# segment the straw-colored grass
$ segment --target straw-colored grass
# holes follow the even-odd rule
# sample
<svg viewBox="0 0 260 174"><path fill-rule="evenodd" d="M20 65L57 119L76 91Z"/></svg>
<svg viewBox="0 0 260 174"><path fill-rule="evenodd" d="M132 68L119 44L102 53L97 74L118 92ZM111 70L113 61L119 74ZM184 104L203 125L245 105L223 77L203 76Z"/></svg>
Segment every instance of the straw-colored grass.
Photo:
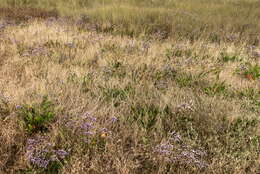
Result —
<svg viewBox="0 0 260 174"><path fill-rule="evenodd" d="M257 173L259 169L260 132L259 125L260 106L259 65L259 50L258 35L259 25L256 21L259 16L257 1L205 1L201 0L189 1L156 1L152 4L147 1L83 1L70 1L70 5L62 1L28 1L24 4L19 1L2 0L2 9L16 9L18 13L12 13L7 10L0 12L0 173L61 173L65 174L96 173L120 173L124 174L161 173ZM220 33L224 37L212 39L212 32ZM54 114L54 119L40 122L49 114ZM205 25L209 27L191 33L189 29L197 29ZM30 117L37 117L39 122L27 122ZM42 101L46 95L52 107ZM40 13L36 13L32 8L41 8ZM239 28L243 24L251 24L243 29ZM44 167L44 160L49 164Z"/></svg>

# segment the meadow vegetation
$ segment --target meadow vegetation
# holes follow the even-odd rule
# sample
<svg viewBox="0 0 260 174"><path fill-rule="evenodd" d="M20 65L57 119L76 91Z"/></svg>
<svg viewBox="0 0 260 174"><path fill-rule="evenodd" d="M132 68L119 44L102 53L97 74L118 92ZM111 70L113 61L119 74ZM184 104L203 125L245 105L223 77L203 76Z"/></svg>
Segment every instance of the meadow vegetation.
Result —
<svg viewBox="0 0 260 174"><path fill-rule="evenodd" d="M260 3L256 0L91 0L0 0L0 173L29 174L118 173L122 174L167 173L256 173L260 171L260 47Z"/></svg>

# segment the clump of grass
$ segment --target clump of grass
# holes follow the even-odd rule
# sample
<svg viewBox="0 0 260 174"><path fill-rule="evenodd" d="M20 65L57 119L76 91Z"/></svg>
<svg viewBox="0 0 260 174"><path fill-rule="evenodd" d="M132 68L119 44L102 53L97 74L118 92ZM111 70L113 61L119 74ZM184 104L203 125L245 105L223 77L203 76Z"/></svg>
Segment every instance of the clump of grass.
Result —
<svg viewBox="0 0 260 174"><path fill-rule="evenodd" d="M198 76L192 74L182 73L178 73L178 75L175 80L177 84L181 87L191 87L196 86L199 82Z"/></svg>
<svg viewBox="0 0 260 174"><path fill-rule="evenodd" d="M217 82L212 85L213 86L206 87L203 89L205 93L209 95L224 94L226 93L227 88L225 84L225 82Z"/></svg>
<svg viewBox="0 0 260 174"><path fill-rule="evenodd" d="M189 57L193 54L192 53L191 49L188 48L184 46L181 45L176 47L172 46L172 48L170 48L166 49L166 51L165 55L167 58L167 59L171 60L173 58L178 57L182 57L184 56Z"/></svg>
<svg viewBox="0 0 260 174"><path fill-rule="evenodd" d="M109 62L107 66L103 69L103 73L106 78L116 77L120 78L124 78L126 75L126 69L125 65L121 62L117 60L113 60Z"/></svg>
<svg viewBox="0 0 260 174"><path fill-rule="evenodd" d="M100 88L102 92L102 96L103 96L105 101L113 103L114 106L117 107L128 99L134 92L133 88L129 85L123 88L118 88L116 87L112 88L100 87Z"/></svg>
<svg viewBox="0 0 260 174"><path fill-rule="evenodd" d="M222 52L221 54L221 58L223 62L230 62L239 61L240 60L238 56L234 55L230 55Z"/></svg>
<svg viewBox="0 0 260 174"><path fill-rule="evenodd" d="M254 79L255 80L259 78L260 76L260 66L256 65L252 65L254 66L249 66L248 69L243 72L243 74L244 74L246 78L250 79Z"/></svg>
<svg viewBox="0 0 260 174"><path fill-rule="evenodd" d="M236 72L245 78L247 78L249 80L255 80L259 79L260 75L260 66L259 66L256 64L246 63L246 64L241 66L241 68L236 69Z"/></svg>
<svg viewBox="0 0 260 174"><path fill-rule="evenodd" d="M254 88L247 88L245 89L237 92L239 93L237 94L240 99L241 99L245 98L250 100L250 107L254 110L259 113L260 111L257 110L260 108L260 91ZM255 110L253 106L256 106L256 108Z"/></svg>

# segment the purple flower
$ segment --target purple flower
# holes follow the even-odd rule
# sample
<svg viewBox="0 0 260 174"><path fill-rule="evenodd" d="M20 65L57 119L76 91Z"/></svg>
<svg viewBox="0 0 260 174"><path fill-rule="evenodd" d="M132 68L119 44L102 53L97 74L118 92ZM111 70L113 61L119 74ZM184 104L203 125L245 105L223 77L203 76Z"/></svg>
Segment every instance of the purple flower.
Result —
<svg viewBox="0 0 260 174"><path fill-rule="evenodd" d="M31 155L29 158L30 162L33 164L38 166L39 167L43 168L47 168L48 165L50 160L46 160L46 159L36 154L37 155L33 154L35 155Z"/></svg>
<svg viewBox="0 0 260 174"><path fill-rule="evenodd" d="M108 132L108 129L106 128L101 128L101 132Z"/></svg>
<svg viewBox="0 0 260 174"><path fill-rule="evenodd" d="M43 168L47 168L48 164L49 164L49 160L41 159L37 160L36 159L35 165L36 163L39 167Z"/></svg>
<svg viewBox="0 0 260 174"><path fill-rule="evenodd" d="M16 108L17 109L21 109L23 107L21 105L17 105Z"/></svg>
<svg viewBox="0 0 260 174"><path fill-rule="evenodd" d="M57 154L59 158L64 159L69 153L63 150L56 150L56 154Z"/></svg>
<svg viewBox="0 0 260 174"><path fill-rule="evenodd" d="M113 116L111 119L112 123L114 123L119 119L117 117Z"/></svg>
<svg viewBox="0 0 260 174"><path fill-rule="evenodd" d="M87 118L91 120L89 121L96 122L97 119L96 118L92 116L88 116Z"/></svg>
<svg viewBox="0 0 260 174"><path fill-rule="evenodd" d="M39 142L40 141L35 139L29 138L27 141L28 146L34 146L38 144Z"/></svg>
<svg viewBox="0 0 260 174"><path fill-rule="evenodd" d="M86 135L93 135L94 133L90 131L87 131L83 133Z"/></svg>
<svg viewBox="0 0 260 174"><path fill-rule="evenodd" d="M96 122L97 119L96 118L92 116L90 112L86 112L83 114L83 118L89 119L91 122Z"/></svg>
<svg viewBox="0 0 260 174"><path fill-rule="evenodd" d="M90 123L86 122L82 124L81 127L81 128L85 130L89 130L89 129L93 128L93 127L92 123Z"/></svg>

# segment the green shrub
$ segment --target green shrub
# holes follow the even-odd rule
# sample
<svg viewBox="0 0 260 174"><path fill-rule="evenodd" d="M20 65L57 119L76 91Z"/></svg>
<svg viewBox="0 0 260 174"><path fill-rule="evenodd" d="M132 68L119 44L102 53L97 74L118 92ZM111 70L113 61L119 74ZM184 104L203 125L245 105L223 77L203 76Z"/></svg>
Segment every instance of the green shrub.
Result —
<svg viewBox="0 0 260 174"><path fill-rule="evenodd" d="M44 96L42 102L38 104L28 105L24 105L19 108L18 109L18 114L22 119L25 125L26 129L26 131L30 134L39 132L43 132L48 130L48 124L53 120L55 115L54 111L54 107L51 101L50 102L46 96Z"/></svg>

